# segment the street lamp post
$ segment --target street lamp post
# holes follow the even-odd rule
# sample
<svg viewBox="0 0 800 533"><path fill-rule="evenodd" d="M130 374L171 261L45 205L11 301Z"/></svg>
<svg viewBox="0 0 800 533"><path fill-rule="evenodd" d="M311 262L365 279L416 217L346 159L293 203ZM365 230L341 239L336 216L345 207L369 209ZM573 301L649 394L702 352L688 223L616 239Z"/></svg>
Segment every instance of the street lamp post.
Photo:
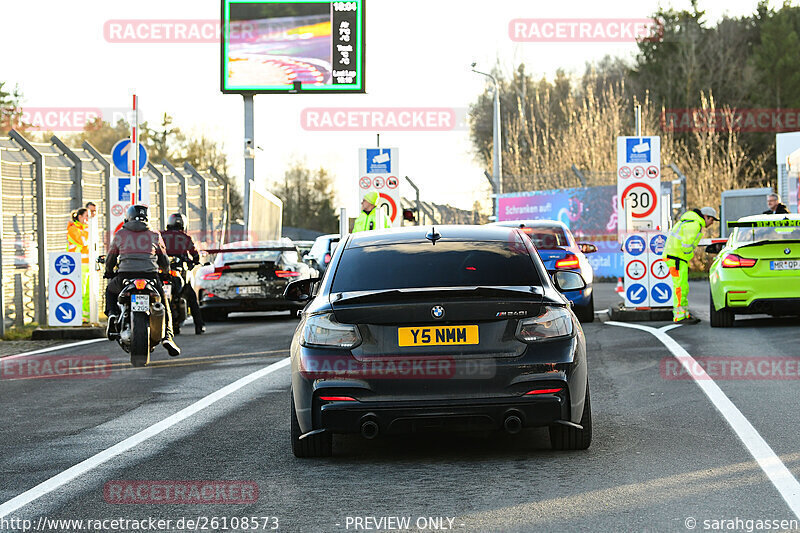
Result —
<svg viewBox="0 0 800 533"><path fill-rule="evenodd" d="M499 84L497 80L493 75L479 71L474 68L477 63L472 63L472 71L487 77L492 80L494 87L493 131L493 177L492 181L494 197L493 200L493 208L495 220L498 220L499 200L498 194L502 194L502 158L501 135L501 124L500 103Z"/></svg>

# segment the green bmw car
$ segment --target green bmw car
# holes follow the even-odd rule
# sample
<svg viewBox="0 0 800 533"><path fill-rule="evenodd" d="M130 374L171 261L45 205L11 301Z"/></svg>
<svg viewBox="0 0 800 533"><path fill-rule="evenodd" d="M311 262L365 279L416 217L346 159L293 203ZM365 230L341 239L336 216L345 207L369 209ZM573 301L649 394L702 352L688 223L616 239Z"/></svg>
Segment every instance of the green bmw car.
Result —
<svg viewBox="0 0 800 533"><path fill-rule="evenodd" d="M713 244L705 248L708 253L718 253L709 270L711 295L710 308L711 327L732 327L736 314L800 315L800 214L780 215L749 215L727 225L735 229L726 242Z"/></svg>

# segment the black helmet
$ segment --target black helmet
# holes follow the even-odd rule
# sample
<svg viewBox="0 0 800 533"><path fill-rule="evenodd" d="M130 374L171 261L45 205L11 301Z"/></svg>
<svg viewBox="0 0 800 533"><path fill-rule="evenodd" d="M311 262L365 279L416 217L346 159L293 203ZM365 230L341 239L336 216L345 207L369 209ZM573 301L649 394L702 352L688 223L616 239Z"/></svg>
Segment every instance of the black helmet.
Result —
<svg viewBox="0 0 800 533"><path fill-rule="evenodd" d="M143 205L132 205L127 209L125 217L125 222L136 220L148 223L148 207Z"/></svg>
<svg viewBox="0 0 800 533"><path fill-rule="evenodd" d="M174 230L185 231L186 227L186 217L182 213L178 212L169 215L168 220L166 226L167 230Z"/></svg>

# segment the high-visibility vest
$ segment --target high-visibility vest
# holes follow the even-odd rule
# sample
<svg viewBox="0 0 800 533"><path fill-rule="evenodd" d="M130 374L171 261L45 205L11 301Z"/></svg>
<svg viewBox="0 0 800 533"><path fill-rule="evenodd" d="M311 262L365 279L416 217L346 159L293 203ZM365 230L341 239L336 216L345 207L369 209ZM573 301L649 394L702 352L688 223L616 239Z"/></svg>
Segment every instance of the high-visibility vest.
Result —
<svg viewBox="0 0 800 533"><path fill-rule="evenodd" d="M699 242L706 226L704 218L692 210L683 214L676 225L672 229L667 239L663 254L665 256L672 256L688 262L693 258L695 249Z"/></svg>
<svg viewBox="0 0 800 533"><path fill-rule="evenodd" d="M82 263L87 264L89 263L89 236L88 225L75 221L69 222L67 233L67 252L77 252L82 254Z"/></svg>
<svg viewBox="0 0 800 533"><path fill-rule="evenodd" d="M383 216L383 228L378 228L377 219L377 212L379 208L374 208L368 214L362 210L360 214L356 220L352 231L353 233L378 229L386 229L392 227L388 216Z"/></svg>

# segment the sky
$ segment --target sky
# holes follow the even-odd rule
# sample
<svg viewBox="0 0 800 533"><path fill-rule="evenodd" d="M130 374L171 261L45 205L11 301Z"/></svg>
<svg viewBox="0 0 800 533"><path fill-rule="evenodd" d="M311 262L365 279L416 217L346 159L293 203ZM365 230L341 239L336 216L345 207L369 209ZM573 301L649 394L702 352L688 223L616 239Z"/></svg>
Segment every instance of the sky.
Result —
<svg viewBox="0 0 800 533"><path fill-rule="evenodd" d="M374 132L324 132L303 130L300 118L304 108L397 107L443 107L463 111L486 89L486 78L471 72L470 63L488 72L497 61L507 73L522 61L537 76L552 77L558 68L580 76L587 62L598 61L608 54L633 59L637 47L632 43L514 43L509 36L509 21L514 19L577 18L645 18L660 6L690 9L690 0L661 1L649 0L543 2L539 0L366 0L366 94L298 95L257 95L255 108L256 181L268 188L296 158L311 167L325 166L335 177L336 206L357 209L358 148L376 146ZM155 124L166 111L185 132L207 136L223 144L234 176L243 176L244 117L242 96L221 94L218 43L113 43L104 36L104 25L111 20L191 19L218 20L221 0L83 0L74 3L57 0L0 1L0 18L6 45L0 57L0 80L19 85L24 94L23 107L39 108L60 107L125 108L134 89L138 93L143 119ZM420 187L422 200L470 209L477 200L487 211L491 205L489 185L473 154L467 128L436 132L383 132L380 139L381 146L399 148L400 175L410 177ZM699 1L710 24L725 16L743 16L755 11L757 0ZM403 181L400 193L411 198L414 192Z"/></svg>

